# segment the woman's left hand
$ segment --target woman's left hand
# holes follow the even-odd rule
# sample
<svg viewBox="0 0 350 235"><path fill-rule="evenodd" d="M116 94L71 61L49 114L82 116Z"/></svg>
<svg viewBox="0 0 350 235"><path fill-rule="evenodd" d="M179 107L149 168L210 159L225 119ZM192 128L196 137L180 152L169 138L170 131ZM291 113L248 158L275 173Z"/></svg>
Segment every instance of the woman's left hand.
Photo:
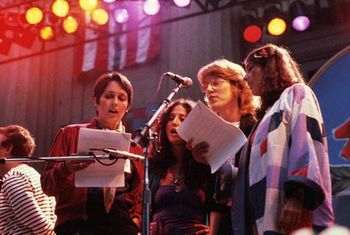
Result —
<svg viewBox="0 0 350 235"><path fill-rule="evenodd" d="M210 227L204 224L197 224L193 225L199 230L194 233L196 234L210 234Z"/></svg>
<svg viewBox="0 0 350 235"><path fill-rule="evenodd" d="M139 230L141 226L139 219L137 217L133 217L135 218L132 218L132 220L137 227Z"/></svg>
<svg viewBox="0 0 350 235"><path fill-rule="evenodd" d="M65 164L66 169L71 173L73 173L82 170L86 168L91 164L94 163L94 160L78 160L72 159L74 160L66 160L64 164Z"/></svg>
<svg viewBox="0 0 350 235"><path fill-rule="evenodd" d="M191 139L187 142L186 146L192 153L193 158L198 162L208 165L208 163L205 156L208 153L209 149L209 144L206 142L201 142L193 146L193 139Z"/></svg>

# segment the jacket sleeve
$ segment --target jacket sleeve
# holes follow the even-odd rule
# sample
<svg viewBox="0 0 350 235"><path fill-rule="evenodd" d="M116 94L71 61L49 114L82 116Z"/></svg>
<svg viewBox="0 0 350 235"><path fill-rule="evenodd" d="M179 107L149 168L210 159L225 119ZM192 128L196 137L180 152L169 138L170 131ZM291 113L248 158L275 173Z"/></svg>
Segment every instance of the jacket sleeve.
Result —
<svg viewBox="0 0 350 235"><path fill-rule="evenodd" d="M73 175L66 169L64 161L61 162L48 162L45 167L41 175L41 182L43 190L47 195L52 196L56 196L66 189L68 187L74 186ZM76 152L77 140L78 131L78 127L66 127L61 129L56 136L54 143L50 151L49 156L67 156L72 154Z"/></svg>
<svg viewBox="0 0 350 235"><path fill-rule="evenodd" d="M129 208L129 212L131 219L136 217L139 221L141 221L142 213L142 201L143 181L144 171L143 166L143 162L141 161L131 161L134 170L133 174L133 178L132 182L131 189L125 196L125 200L132 205L130 209ZM132 153L140 155L143 155L141 146L137 145L133 145L135 146L131 146L130 151Z"/></svg>
<svg viewBox="0 0 350 235"><path fill-rule="evenodd" d="M301 85L295 86L290 91L288 102L290 109L286 109L286 117L290 125L290 133L288 167L288 177L285 183L285 194L287 198L293 194L301 186L304 190L304 208L312 211L325 201L325 194L330 186L330 180L327 147L324 130L323 121L318 103L310 88Z"/></svg>

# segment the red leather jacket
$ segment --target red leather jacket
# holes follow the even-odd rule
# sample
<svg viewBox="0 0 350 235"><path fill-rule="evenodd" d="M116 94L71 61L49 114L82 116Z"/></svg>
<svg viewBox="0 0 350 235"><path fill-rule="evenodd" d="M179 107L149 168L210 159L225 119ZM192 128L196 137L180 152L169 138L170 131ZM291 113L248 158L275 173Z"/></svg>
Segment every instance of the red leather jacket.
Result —
<svg viewBox="0 0 350 235"><path fill-rule="evenodd" d="M55 212L57 216L56 226L69 221L82 219L83 220L87 219L86 205L88 188L78 188L74 187L74 175L67 170L63 162L59 162L57 163L48 163L41 175L41 182L44 193L50 196L55 196L57 202ZM92 119L90 123L73 125L70 125L60 129L50 152L50 156L66 156L74 154L77 150L79 130L82 127L96 129L97 127L97 123L96 119ZM132 205L129 209L129 213L131 218L137 217L141 222L141 209L142 211L141 199L143 172L143 163L131 160L133 172L129 183L131 186L129 192L126 193L123 199L129 204ZM142 155L142 148L138 145L133 145L129 148L131 153Z"/></svg>

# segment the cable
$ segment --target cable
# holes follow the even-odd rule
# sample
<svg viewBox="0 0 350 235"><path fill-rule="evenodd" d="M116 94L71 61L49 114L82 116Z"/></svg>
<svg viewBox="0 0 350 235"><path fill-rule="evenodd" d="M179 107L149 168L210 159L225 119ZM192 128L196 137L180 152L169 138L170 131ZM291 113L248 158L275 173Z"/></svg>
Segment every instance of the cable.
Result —
<svg viewBox="0 0 350 235"><path fill-rule="evenodd" d="M113 160L114 158L114 161L110 163L105 163L100 160L96 157L95 153L92 152L88 154L92 155L95 160L102 165L106 166L110 166L115 164L118 160L119 159L115 157L111 155L110 156L110 160Z"/></svg>

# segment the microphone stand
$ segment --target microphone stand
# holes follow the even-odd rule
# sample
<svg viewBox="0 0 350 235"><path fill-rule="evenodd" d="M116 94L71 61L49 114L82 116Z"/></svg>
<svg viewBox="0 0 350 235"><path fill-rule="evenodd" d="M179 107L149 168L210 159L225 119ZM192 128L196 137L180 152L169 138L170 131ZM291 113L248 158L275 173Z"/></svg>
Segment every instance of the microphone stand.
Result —
<svg viewBox="0 0 350 235"><path fill-rule="evenodd" d="M161 106L157 110L150 119L145 125L138 133L134 140L135 144L140 144L141 141L144 145L143 147L144 157L144 179L143 192L142 201L143 205L142 220L142 235L149 235L150 229L149 225L150 223L150 213L151 195L151 191L149 185L149 172L148 149L148 142L151 138L149 131L151 127L159 115L166 107L172 100L175 95L179 90L179 89L183 87L183 83L177 82L177 85L169 95L163 102Z"/></svg>

